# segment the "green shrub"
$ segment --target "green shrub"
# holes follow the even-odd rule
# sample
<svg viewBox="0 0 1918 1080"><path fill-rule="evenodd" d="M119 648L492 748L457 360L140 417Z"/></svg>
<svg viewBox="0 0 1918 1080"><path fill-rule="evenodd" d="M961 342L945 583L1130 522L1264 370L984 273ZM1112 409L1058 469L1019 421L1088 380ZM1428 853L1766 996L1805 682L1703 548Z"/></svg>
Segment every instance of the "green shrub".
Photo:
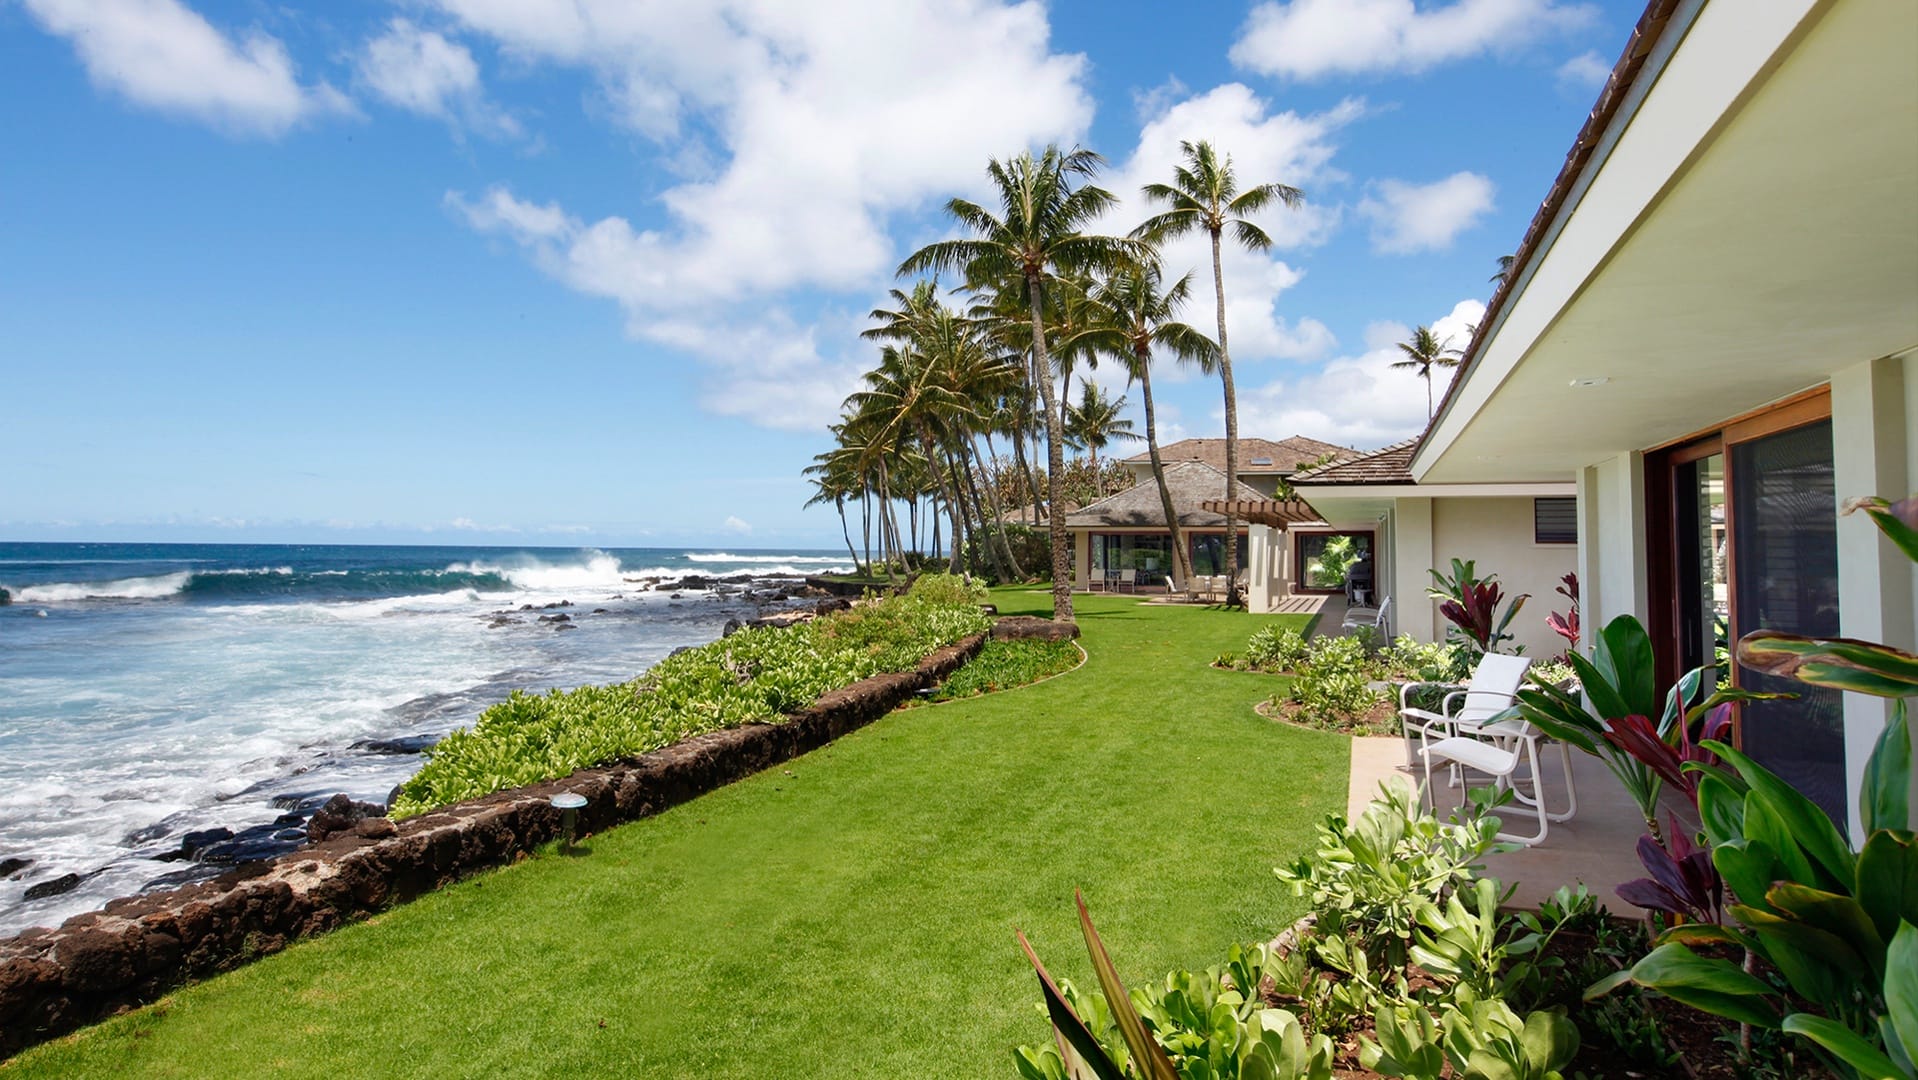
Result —
<svg viewBox="0 0 1918 1080"><path fill-rule="evenodd" d="M1351 637L1319 637L1309 641L1290 691L1292 701L1298 705L1296 719L1309 724L1332 726L1363 716L1386 697L1373 686L1373 677L1364 643Z"/></svg>
<svg viewBox="0 0 1918 1080"><path fill-rule="evenodd" d="M1252 635L1247 644L1244 655L1247 665L1256 670L1275 671L1291 671L1307 653L1306 641L1298 631L1291 627L1273 625L1264 627Z"/></svg>
<svg viewBox="0 0 1918 1080"><path fill-rule="evenodd" d="M535 695L519 691L484 712L472 728L455 731L428 752L425 766L403 785L391 810L394 818L413 816L442 805L556 777L623 756L649 752L697 734L749 722L770 721L807 706L827 692L878 673L910 669L932 651L988 628L976 585L945 575L926 575L906 595L868 603L829 617L784 628L754 628L669 657L632 682Z"/></svg>
<svg viewBox="0 0 1918 1080"><path fill-rule="evenodd" d="M950 677L929 699L935 701L945 701L1024 686L1075 667L1082 658L1077 646L1069 641L1022 640L989 641L981 651Z"/></svg>

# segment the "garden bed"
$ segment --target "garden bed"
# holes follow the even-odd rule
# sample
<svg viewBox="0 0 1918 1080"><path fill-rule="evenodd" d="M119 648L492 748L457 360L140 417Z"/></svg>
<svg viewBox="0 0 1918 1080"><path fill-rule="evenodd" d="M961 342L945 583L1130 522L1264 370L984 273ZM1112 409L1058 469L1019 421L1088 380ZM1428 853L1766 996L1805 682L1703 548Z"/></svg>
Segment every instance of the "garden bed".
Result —
<svg viewBox="0 0 1918 1080"><path fill-rule="evenodd" d="M1316 731L1328 731L1351 736L1394 736L1401 733L1396 698L1383 698L1362 712L1336 714L1327 716L1313 712L1300 703L1276 697L1258 704L1255 708L1260 715L1269 719Z"/></svg>

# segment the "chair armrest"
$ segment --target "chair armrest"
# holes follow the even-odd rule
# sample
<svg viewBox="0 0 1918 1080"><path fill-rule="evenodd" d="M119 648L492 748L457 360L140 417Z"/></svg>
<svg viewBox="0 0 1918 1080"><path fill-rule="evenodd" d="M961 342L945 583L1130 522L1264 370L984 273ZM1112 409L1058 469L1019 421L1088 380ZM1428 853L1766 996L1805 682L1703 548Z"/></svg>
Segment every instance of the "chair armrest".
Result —
<svg viewBox="0 0 1918 1080"><path fill-rule="evenodd" d="M1408 695L1413 689L1429 687L1441 688L1458 686L1458 684L1432 681L1428 682L1410 682L1401 685L1399 697L1402 711L1409 708Z"/></svg>

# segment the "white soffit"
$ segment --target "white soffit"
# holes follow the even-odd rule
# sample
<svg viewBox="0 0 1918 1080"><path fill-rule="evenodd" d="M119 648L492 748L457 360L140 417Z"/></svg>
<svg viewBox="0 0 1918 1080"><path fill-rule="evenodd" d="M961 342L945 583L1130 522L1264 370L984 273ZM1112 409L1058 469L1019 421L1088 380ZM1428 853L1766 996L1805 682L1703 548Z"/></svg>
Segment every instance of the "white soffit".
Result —
<svg viewBox="0 0 1918 1080"><path fill-rule="evenodd" d="M1907 0L1839 0L1799 25L1808 3L1718 3L1706 5L1554 243L1413 466L1422 483L1563 480L1592 462L1669 440L1824 381L1828 373L1918 344L1918 62L1918 4Z"/></svg>

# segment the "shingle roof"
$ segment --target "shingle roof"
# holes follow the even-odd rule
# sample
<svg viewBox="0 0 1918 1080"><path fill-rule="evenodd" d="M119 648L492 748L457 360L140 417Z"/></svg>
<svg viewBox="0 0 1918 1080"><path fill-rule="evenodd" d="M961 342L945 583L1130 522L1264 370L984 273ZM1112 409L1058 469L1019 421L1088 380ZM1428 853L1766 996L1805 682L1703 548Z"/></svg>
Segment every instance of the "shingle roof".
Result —
<svg viewBox="0 0 1918 1080"><path fill-rule="evenodd" d="M1357 453L1354 449L1296 435L1279 441L1250 438L1239 438L1238 461L1240 473L1288 473L1317 461L1328 454L1349 457ZM1224 473L1226 439L1190 438L1160 448L1161 459L1168 465L1176 461L1200 461ZM1145 465L1150 463L1149 450L1125 459L1128 464Z"/></svg>
<svg viewBox="0 0 1918 1080"><path fill-rule="evenodd" d="M1068 527L1093 527L1098 526L1164 528L1166 524L1162 504L1156 482L1149 478L1128 489L1067 514L1065 520ZM1165 471L1166 480L1180 524L1184 526L1217 527L1224 525L1224 515L1201 509L1201 501L1222 499L1225 487L1223 471L1203 462L1190 460L1166 464ZM1263 500L1266 496L1242 482L1235 482L1233 498L1250 501Z"/></svg>
<svg viewBox="0 0 1918 1080"><path fill-rule="evenodd" d="M1415 482L1410 470L1411 460L1420 440L1415 437L1380 449L1353 459L1331 463L1294 474L1289 481L1295 486L1374 484L1411 484Z"/></svg>

